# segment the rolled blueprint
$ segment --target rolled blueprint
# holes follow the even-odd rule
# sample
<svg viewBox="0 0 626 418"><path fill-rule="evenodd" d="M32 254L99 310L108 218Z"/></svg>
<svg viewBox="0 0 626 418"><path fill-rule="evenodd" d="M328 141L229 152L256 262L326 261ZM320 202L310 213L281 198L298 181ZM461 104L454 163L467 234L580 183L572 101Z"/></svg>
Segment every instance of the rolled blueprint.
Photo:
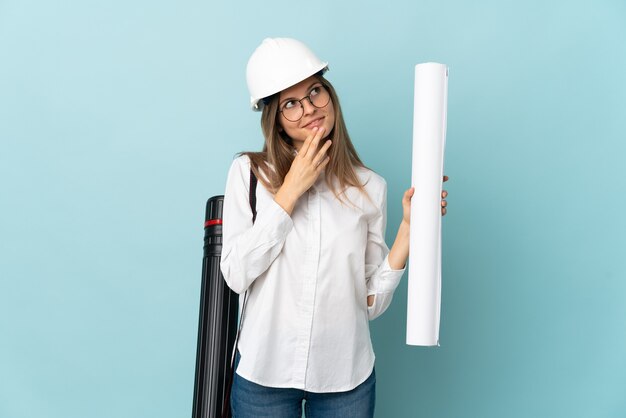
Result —
<svg viewBox="0 0 626 418"><path fill-rule="evenodd" d="M407 345L430 346L439 345L440 304L441 298L441 197L443 178L443 166L446 131L447 101L448 69L446 65L437 63L416 64L415 72L413 144L412 161L412 185L416 188L411 203L410 236L410 262L408 274L407 333Z"/></svg>

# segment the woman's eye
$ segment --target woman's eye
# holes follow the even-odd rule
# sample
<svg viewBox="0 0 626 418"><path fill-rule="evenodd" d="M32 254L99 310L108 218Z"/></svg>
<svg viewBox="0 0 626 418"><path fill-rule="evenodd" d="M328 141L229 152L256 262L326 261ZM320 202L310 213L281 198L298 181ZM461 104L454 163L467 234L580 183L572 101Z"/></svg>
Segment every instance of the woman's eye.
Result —
<svg viewBox="0 0 626 418"><path fill-rule="evenodd" d="M285 103L283 109L289 109L294 107L296 103L295 101L289 101Z"/></svg>
<svg viewBox="0 0 626 418"><path fill-rule="evenodd" d="M315 87L311 90L310 95L312 97L313 97L317 95L318 94L319 94L320 87Z"/></svg>

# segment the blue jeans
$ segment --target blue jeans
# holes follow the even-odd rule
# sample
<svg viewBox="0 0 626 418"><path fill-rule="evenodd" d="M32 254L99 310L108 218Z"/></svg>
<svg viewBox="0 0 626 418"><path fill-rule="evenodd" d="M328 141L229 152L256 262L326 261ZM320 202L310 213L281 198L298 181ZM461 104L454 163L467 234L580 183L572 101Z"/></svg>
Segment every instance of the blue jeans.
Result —
<svg viewBox="0 0 626 418"><path fill-rule="evenodd" d="M235 373L231 391L231 409L233 418L302 418L302 404L304 400L305 417L310 418L373 418L375 403L375 371L374 369L368 379L352 390L343 392L325 393L315 393L297 389L267 387L248 381ZM239 353L236 355L235 370L239 361Z"/></svg>

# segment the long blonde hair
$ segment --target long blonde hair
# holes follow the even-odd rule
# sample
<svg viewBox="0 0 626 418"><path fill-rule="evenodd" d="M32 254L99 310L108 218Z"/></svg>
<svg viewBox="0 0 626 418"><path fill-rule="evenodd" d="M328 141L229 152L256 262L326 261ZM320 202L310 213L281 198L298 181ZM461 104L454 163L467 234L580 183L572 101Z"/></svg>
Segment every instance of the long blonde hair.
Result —
<svg viewBox="0 0 626 418"><path fill-rule="evenodd" d="M279 92L266 98L261 117L261 124L265 142L261 152L243 152L238 155L246 155L250 158L252 171L262 184L272 193L276 193L282 185L295 157L292 141L283 130L279 129L278 118ZM315 76L328 91L334 106L335 116L334 126L327 139L332 139L332 145L329 150L330 161L325 168L325 181L329 188L339 200L343 200L341 196L348 187L355 187L366 194L364 187L356 173L355 168L360 167L366 168L359 156L350 139L343 117L337 94L330 82L320 75ZM339 187L334 183L333 179L337 180Z"/></svg>

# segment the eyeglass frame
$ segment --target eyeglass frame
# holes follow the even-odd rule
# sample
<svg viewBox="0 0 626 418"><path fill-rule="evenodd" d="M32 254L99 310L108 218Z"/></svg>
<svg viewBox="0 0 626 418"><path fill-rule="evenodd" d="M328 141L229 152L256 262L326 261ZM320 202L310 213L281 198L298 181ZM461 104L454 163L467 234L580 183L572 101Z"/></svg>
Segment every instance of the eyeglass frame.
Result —
<svg viewBox="0 0 626 418"><path fill-rule="evenodd" d="M305 96L298 100L292 99L287 99L286 102L292 101L296 101L299 103L302 113L298 119L292 120L286 117L283 112L284 106L279 109L279 113L281 113L286 120L292 122L297 122L303 118L304 114L304 106L302 103L303 100L308 99L309 103L315 108L318 109L325 108L332 99L330 92L321 82L319 84L311 86L308 96ZM328 95L328 101L322 106L316 106L313 102L311 98L311 92L316 88L320 88L324 90Z"/></svg>

